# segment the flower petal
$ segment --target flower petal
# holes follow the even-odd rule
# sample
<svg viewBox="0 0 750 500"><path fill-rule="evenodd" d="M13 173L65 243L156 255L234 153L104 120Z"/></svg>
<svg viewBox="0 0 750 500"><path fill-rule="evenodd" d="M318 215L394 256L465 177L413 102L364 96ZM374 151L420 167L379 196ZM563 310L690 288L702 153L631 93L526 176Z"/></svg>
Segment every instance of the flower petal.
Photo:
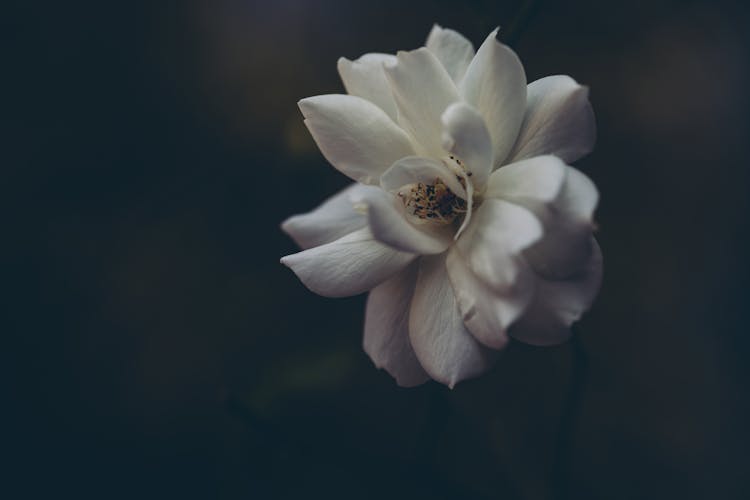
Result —
<svg viewBox="0 0 750 500"><path fill-rule="evenodd" d="M445 255L422 257L409 318L409 331L410 341L420 363L432 378L452 388L459 381L476 376L488 370L494 361L494 352L481 345L466 328L445 268Z"/></svg>
<svg viewBox="0 0 750 500"><path fill-rule="evenodd" d="M554 345L566 341L571 335L570 327L576 321L590 308L600 288L602 277L602 258L601 251L596 241L591 237L591 254L584 267L575 275L564 281L555 281L538 278L534 300L521 319L509 328L509 334L518 340L532 345Z"/></svg>
<svg viewBox="0 0 750 500"><path fill-rule="evenodd" d="M460 175L463 179L466 186L466 191L467 197L465 198L466 202L466 209L463 221L457 232L455 233L454 240L458 240L461 235L471 222L473 212L474 200L474 185L469 181L467 173L464 173Z"/></svg>
<svg viewBox="0 0 750 500"><path fill-rule="evenodd" d="M523 119L526 105L526 78L523 67L515 53L508 47L500 43L495 39L498 30L494 30L487 38L477 52L460 84L460 92L462 97L482 114L492 139L495 167L501 165L514 145Z"/></svg>
<svg viewBox="0 0 750 500"><path fill-rule="evenodd" d="M419 226L412 225L406 217L404 204L396 196L379 189L364 194L357 199L367 206L367 215L370 228L374 237L380 241L398 250L420 254L434 254L443 252L449 247L453 240L454 229L450 226L439 226L426 224Z"/></svg>
<svg viewBox="0 0 750 500"><path fill-rule="evenodd" d="M579 272L586 263L592 253L591 236L594 227L593 213L598 201L598 192L592 181L579 171L571 167L567 167L565 181L558 197L553 204L548 205L544 212L538 212L545 229L544 238L527 250L525 254L535 271L545 277L556 279L563 279Z"/></svg>
<svg viewBox="0 0 750 500"><path fill-rule="evenodd" d="M354 180L367 184L377 184L380 175L394 162L400 158L413 154L413 150L410 139L404 131L390 119L386 113L374 104L360 97L345 95L323 95L302 99L298 104L305 118L305 123L326 159L337 169Z"/></svg>
<svg viewBox="0 0 750 500"><path fill-rule="evenodd" d="M520 161L503 167L491 175L486 196L496 196L523 206L534 213L544 225L544 237L537 243L525 251L525 255L536 272L550 279L564 279L580 270L586 263L591 253L591 235L593 228L593 213L598 201L598 193L595 186L584 174L573 168L565 165L557 158L550 156L542 156Z"/></svg>
<svg viewBox="0 0 750 500"><path fill-rule="evenodd" d="M459 33L453 30L443 28L435 23L430 33L425 44L426 48L432 52L442 64L454 82L459 82L462 78L475 54L473 44Z"/></svg>
<svg viewBox="0 0 750 500"><path fill-rule="evenodd" d="M421 157L412 156L401 159L393 164L381 177L381 187L387 191L394 192L406 185L420 182L428 184L433 184L436 178L440 178L451 191L458 196L464 199L469 199L466 191L456 178L454 173L449 170L446 165L439 161Z"/></svg>
<svg viewBox="0 0 750 500"><path fill-rule="evenodd" d="M528 85L526 113L514 150L510 157L513 161L544 154L553 154L561 158L567 163L572 163L592 151L596 138L596 128L594 114L588 98L588 88L580 85L567 75L554 75L537 80Z"/></svg>
<svg viewBox="0 0 750 500"><path fill-rule="evenodd" d="M487 199L476 212L473 221L456 243L456 247L466 260L469 268L483 281L496 290L506 290L514 286L524 270L518 264L518 258L523 251L542 237L542 228L540 223L530 211L520 206L502 200Z"/></svg>
<svg viewBox="0 0 750 500"><path fill-rule="evenodd" d="M442 128L440 118L442 114L449 105L459 100L457 89L445 69L435 56L426 47L407 52L402 51L397 54L398 63L394 66L386 66L385 71L389 81L397 107L399 124L410 134L417 144L417 153L423 156L440 157L444 154L441 145L441 136Z"/></svg>
<svg viewBox="0 0 750 500"><path fill-rule="evenodd" d="M508 341L506 330L525 310L533 296L534 284L534 274L521 257L516 257L515 265L523 269L515 283L501 292L494 290L475 275L459 252L453 250L448 253L446 262L448 273L465 326L479 341L490 348L501 349Z"/></svg>
<svg viewBox="0 0 750 500"><path fill-rule="evenodd" d="M395 378L399 386L412 387L426 382L430 378L419 363L409 340L408 327L410 305L414 291L419 265L415 262L372 290L368 296L365 316L364 349L378 368L382 368Z"/></svg>
<svg viewBox="0 0 750 500"><path fill-rule="evenodd" d="M554 156L539 156L503 166L491 174L485 193L486 198L500 198L526 206L541 203L549 203L554 201L559 195L565 180L567 166L558 158Z"/></svg>
<svg viewBox="0 0 750 500"><path fill-rule="evenodd" d="M378 188L354 183L328 199L315 209L308 213L291 216L282 223L282 229L293 238L301 248L305 249L331 242L367 225L367 217L354 209L354 204L367 193L382 191Z"/></svg>
<svg viewBox="0 0 750 500"><path fill-rule="evenodd" d="M453 104L446 109L441 118L443 125L442 145L445 150L450 152L462 160L463 166L471 176L471 180L477 190L482 190L492 169L493 161L493 152L491 139L482 117L476 110L466 103L460 102Z"/></svg>
<svg viewBox="0 0 750 500"><path fill-rule="evenodd" d="M381 108L393 120L397 120L397 109L384 70L383 65L396 65L396 56L388 54L368 53L353 61L343 58L338 59L337 67L341 78L348 94L364 98Z"/></svg>
<svg viewBox="0 0 750 500"><path fill-rule="evenodd" d="M291 268L302 282L312 291L321 295L331 297L343 297L355 295L370 290L403 268L417 256L395 250L376 241L368 228L363 228L332 242L283 257L281 263Z"/></svg>

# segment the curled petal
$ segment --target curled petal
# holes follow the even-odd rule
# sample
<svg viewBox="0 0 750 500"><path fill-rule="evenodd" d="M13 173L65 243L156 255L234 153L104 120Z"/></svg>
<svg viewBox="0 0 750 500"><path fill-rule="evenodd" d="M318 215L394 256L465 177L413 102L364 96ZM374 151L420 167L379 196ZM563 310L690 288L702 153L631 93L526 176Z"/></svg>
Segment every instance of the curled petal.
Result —
<svg viewBox="0 0 750 500"><path fill-rule="evenodd" d="M518 277L513 285L501 291L495 290L474 274L458 251L452 250L448 254L446 263L449 277L455 293L464 324L476 339L488 347L496 349L502 348L508 341L506 330L525 310L532 298L534 282L533 273L521 257L516 257L514 263L519 269Z"/></svg>
<svg viewBox="0 0 750 500"><path fill-rule="evenodd" d="M593 228L593 213L598 201L598 193L595 186L585 175L553 156L539 156L502 167L491 175L486 195L501 198L523 206L534 213L544 226L544 237L524 253L536 272L550 279L563 279L577 272L587 261L591 253L591 235Z"/></svg>
<svg viewBox="0 0 750 500"><path fill-rule="evenodd" d="M425 45L428 50L433 53L442 64L454 82L459 82L462 78L475 54L474 48L471 42L454 30L443 28L435 23L428 37Z"/></svg>
<svg viewBox="0 0 750 500"><path fill-rule="evenodd" d="M576 321L590 308L600 288L603 268L601 251L595 240L591 238L592 251L586 265L574 275L563 281L557 281L538 278L533 301L521 319L509 328L509 334L518 340L532 345L554 345L566 341L571 335L570 327Z"/></svg>
<svg viewBox="0 0 750 500"><path fill-rule="evenodd" d="M464 215L464 219L461 225L455 235L453 240L458 240L461 235L467 227L469 227L472 218L474 202L474 187L473 183L469 181L467 172L460 175L463 179L466 186L466 211Z"/></svg>
<svg viewBox="0 0 750 500"><path fill-rule="evenodd" d="M426 47L417 50L397 53L397 64L393 66L386 66L385 70L390 84L397 107L399 124L408 132L415 141L418 148L417 154L425 156L438 157L443 156L441 141L442 128L440 118L442 114L449 105L459 100L457 90L446 70L434 55Z"/></svg>
<svg viewBox="0 0 750 500"><path fill-rule="evenodd" d="M397 120L397 110L384 70L384 65L396 65L396 56L388 54L368 53L353 61L341 57L337 64L338 71L348 94L366 99L379 107L393 120Z"/></svg>
<svg viewBox="0 0 750 500"><path fill-rule="evenodd" d="M430 184L434 183L437 178L440 178L451 191L458 196L464 199L468 199L467 192L456 178L454 173L449 170L444 163L432 159L413 156L401 159L393 164L381 177L381 187L387 191L394 192L404 186L415 183L420 183Z"/></svg>
<svg viewBox="0 0 750 500"><path fill-rule="evenodd" d="M363 346L366 352L378 368L382 368L395 378L399 386L412 387L426 382L429 377L418 361L410 342L408 331L409 311L417 277L418 263L413 263L406 268L372 290L367 300Z"/></svg>
<svg viewBox="0 0 750 500"><path fill-rule="evenodd" d="M403 268L417 256L395 250L375 240L368 228L363 228L332 242L283 257L281 263L291 268L302 282L312 291L320 295L331 297L343 297L355 295L368 291L386 280Z"/></svg>
<svg viewBox="0 0 750 500"><path fill-rule="evenodd" d="M481 345L466 328L445 268L445 254L420 258L420 266L409 318L409 335L412 346L421 365L432 378L452 388L458 382L478 375L488 370L494 361L494 352Z"/></svg>
<svg viewBox="0 0 750 500"><path fill-rule="evenodd" d="M365 194L358 200L367 207L367 216L370 228L374 237L378 240L398 250L419 254L434 254L444 252L453 241L453 228L449 226L421 225L417 226L409 222L406 217L404 204L398 198L382 190L376 190Z"/></svg>
<svg viewBox="0 0 750 500"><path fill-rule="evenodd" d="M374 193L382 191L375 187L354 183L328 199L315 209L308 213L291 216L282 223L282 229L293 238L301 248L305 249L331 242L365 226L367 222L366 216L353 208L356 202L368 193Z"/></svg>
<svg viewBox="0 0 750 500"><path fill-rule="evenodd" d="M502 200L490 199L484 202L476 212L472 223L457 242L456 247L466 260L468 267L481 279L491 287L497 290L506 290L514 286L523 270L518 264L518 256L542 237L542 228L540 223L530 211L520 206Z"/></svg>
<svg viewBox="0 0 750 500"><path fill-rule="evenodd" d="M525 254L535 271L545 277L555 279L564 279L579 272L586 263L592 252L593 213L598 201L598 192L594 184L581 172L571 167L567 167L565 181L558 197L554 203L547 205L537 212L545 228L544 238L528 250Z"/></svg>
<svg viewBox="0 0 750 500"><path fill-rule="evenodd" d="M539 155L553 154L570 164L592 151L596 138L596 130L594 114L588 98L588 88L580 85L567 75L554 75L537 80L528 85L526 114L516 143L510 157L514 161Z"/></svg>
<svg viewBox="0 0 750 500"><path fill-rule="evenodd" d="M493 154L492 143L489 133L482 117L476 109L465 103L462 102L451 104L442 115L443 131L443 148L461 159L464 166L477 190L481 190L484 186L492 169L493 161Z"/></svg>
<svg viewBox="0 0 750 500"><path fill-rule="evenodd" d="M496 29L487 38L477 52L460 84L460 92L462 97L482 114L492 139L495 166L501 165L514 145L524 116L526 104L526 77L522 66L516 54L508 47L496 41Z"/></svg>
<svg viewBox="0 0 750 500"><path fill-rule="evenodd" d="M356 181L366 184L376 184L381 174L400 158L413 154L413 150L409 136L391 120L385 112L374 104L360 97L345 95L323 95L302 99L298 104L305 118L305 122L322 153L335 168Z"/></svg>

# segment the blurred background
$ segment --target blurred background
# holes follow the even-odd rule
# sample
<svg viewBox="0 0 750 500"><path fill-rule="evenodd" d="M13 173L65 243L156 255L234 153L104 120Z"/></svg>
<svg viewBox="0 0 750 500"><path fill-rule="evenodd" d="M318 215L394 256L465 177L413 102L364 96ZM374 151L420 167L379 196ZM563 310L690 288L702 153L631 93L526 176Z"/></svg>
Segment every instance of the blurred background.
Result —
<svg viewBox="0 0 750 500"><path fill-rule="evenodd" d="M498 1L197 0L177 2L10 2L2 17L5 220L4 257L3 450L7 460L0 475L4 498L351 498L518 499L749 498L750 341L747 330L750 157L748 7L741 1ZM277 259L297 249L278 227L284 217L310 209L349 182L321 157L303 125L295 102L309 95L343 92L335 67L337 58L420 47L434 22L461 31L477 46L496 25L524 63L529 81L551 74L568 74L590 87L600 135L596 151L578 164L601 189L598 237L605 256L605 281L598 301L576 328L576 341L550 349L511 344L491 373L450 390L433 382L407 391L373 366L361 348L364 296L334 301L310 294Z"/></svg>

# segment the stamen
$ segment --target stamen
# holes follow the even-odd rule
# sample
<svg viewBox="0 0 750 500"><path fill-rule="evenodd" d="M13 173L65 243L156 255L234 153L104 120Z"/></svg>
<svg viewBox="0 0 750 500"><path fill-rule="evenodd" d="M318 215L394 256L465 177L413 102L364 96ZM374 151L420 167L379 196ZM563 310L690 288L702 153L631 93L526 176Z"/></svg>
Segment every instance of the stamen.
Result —
<svg viewBox="0 0 750 500"><path fill-rule="evenodd" d="M402 199L409 214L422 221L449 224L459 215L466 212L466 201L454 194L440 178L436 178L432 184L418 183L405 186L398 192L398 196Z"/></svg>
<svg viewBox="0 0 750 500"><path fill-rule="evenodd" d="M473 206L475 202L473 185L470 179L471 173L463 162L454 155L443 157L442 161L449 171L444 177L436 177L433 182L419 182L403 186L397 193L404 205L407 213L412 218L412 222L419 224L426 223L448 225L459 219L460 226L453 237L457 238L468 224L471 218ZM459 197L454 191L460 192ZM453 191L449 186L453 186Z"/></svg>
<svg viewBox="0 0 750 500"><path fill-rule="evenodd" d="M368 205L364 202L358 202L353 204L353 210L357 213L361 215L367 215L368 211Z"/></svg>

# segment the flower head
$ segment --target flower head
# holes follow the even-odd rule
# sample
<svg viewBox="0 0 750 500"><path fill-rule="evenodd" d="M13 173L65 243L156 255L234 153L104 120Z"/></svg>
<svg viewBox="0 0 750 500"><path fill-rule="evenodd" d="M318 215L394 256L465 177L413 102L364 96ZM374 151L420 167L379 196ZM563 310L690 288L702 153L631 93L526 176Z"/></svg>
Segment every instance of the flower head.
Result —
<svg viewBox="0 0 750 500"><path fill-rule="evenodd" d="M549 76L527 85L523 67L513 51L497 41L494 30L475 53L472 44L456 31L434 26L424 47L395 55L367 54L352 62L341 57L337 67L349 95L324 95L302 99L299 104L306 124L322 153L334 167L356 182L307 214L290 217L281 226L305 250L282 258L309 289L324 296L339 297L368 292L363 347L377 366L385 369L403 386L418 385L431 378L450 386L486 371L511 337L530 344L549 345L565 341L570 335L570 327L591 305L601 282L602 258L591 231L598 194L591 180L567 164L590 152L595 140L595 123L586 88L567 76Z"/></svg>

